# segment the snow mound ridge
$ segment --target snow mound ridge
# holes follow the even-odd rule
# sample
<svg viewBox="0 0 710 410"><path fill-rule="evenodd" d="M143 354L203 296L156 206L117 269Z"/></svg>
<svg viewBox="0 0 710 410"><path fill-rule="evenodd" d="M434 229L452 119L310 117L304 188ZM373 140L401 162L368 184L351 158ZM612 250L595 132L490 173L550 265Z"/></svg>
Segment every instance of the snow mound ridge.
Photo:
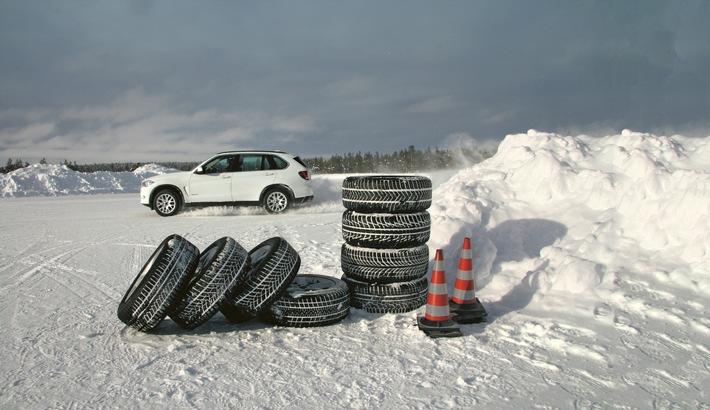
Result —
<svg viewBox="0 0 710 410"><path fill-rule="evenodd" d="M155 164L146 165L131 172L105 172L83 173L74 171L64 165L44 164L35 164L0 176L0 192L3 197L17 197L50 196L113 193L138 193L141 181L152 176L175 171Z"/></svg>
<svg viewBox="0 0 710 410"><path fill-rule="evenodd" d="M534 293L542 289L577 294L592 293L611 287L621 271L662 278L677 277L677 266L685 266L690 275L684 273L678 285L709 294L710 222L710 138L667 137L624 130L621 134L597 138L586 136L565 136L531 130L524 134L508 135L500 145L496 155L481 163L461 171L434 191L434 204L431 209L433 231L429 247L446 249L448 283L454 282L458 254L463 237L472 236L478 286L491 286L487 290ZM658 260L674 260L679 264L669 268L658 265Z"/></svg>

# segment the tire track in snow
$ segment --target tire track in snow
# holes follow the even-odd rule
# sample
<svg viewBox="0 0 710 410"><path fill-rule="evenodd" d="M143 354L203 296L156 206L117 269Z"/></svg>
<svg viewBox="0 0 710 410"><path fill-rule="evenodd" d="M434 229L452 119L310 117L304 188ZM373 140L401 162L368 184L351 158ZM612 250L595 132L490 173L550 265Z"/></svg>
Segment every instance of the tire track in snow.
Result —
<svg viewBox="0 0 710 410"><path fill-rule="evenodd" d="M76 363L85 352L80 351L89 344L104 344L107 339L99 329L103 325L95 321L95 313L113 300L114 289L99 279L106 273L78 267L84 260L75 261L78 256L90 256L89 252L112 242L118 234L112 233L103 236L92 242L60 240L55 237L41 237L23 248L10 265L3 267L3 272L11 273L3 277L0 298L6 332L22 336L5 341L9 343L4 348L14 352L14 365L2 372L2 380L13 387L10 399L22 403L42 403L47 406L46 397L59 394L54 391L45 391L39 396L35 393L44 391L38 384L53 378L65 379L64 388L69 389L76 387L76 391L83 391L80 387L96 376L96 372L111 368L109 363L93 372L70 373L71 363ZM77 346L67 349L56 349L56 340L77 339ZM55 407L66 407L66 401ZM66 315L67 306L72 314Z"/></svg>
<svg viewBox="0 0 710 410"><path fill-rule="evenodd" d="M71 247L73 243L62 242L54 246L44 247L45 239L41 239L28 246L6 271L12 271L9 276L4 277L0 291L0 311L7 320L7 324L11 329L24 327L24 322L18 323L18 313L24 316L35 313L24 310L24 306L29 303L28 299L36 297L40 299L46 298L46 289L37 289L42 285L41 280L55 262L75 252ZM13 312L9 315L4 314L8 310ZM36 252L30 252L31 249L40 249ZM19 299L17 295L24 295ZM46 249L50 250L44 255Z"/></svg>
<svg viewBox="0 0 710 410"><path fill-rule="evenodd" d="M37 253L29 253L17 262L18 265L25 265L26 269L21 269L12 279L10 284L6 284L3 291L7 291L20 287L25 287L27 281L31 280L38 284L43 277L51 280L79 298L90 297L112 298L115 293L114 289L97 280L104 273L72 266L68 262L91 249L103 246L115 239L115 235L108 235L94 242L88 242L77 246L78 242L72 241L67 242L53 248L55 250L67 247L70 248L50 256Z"/></svg>

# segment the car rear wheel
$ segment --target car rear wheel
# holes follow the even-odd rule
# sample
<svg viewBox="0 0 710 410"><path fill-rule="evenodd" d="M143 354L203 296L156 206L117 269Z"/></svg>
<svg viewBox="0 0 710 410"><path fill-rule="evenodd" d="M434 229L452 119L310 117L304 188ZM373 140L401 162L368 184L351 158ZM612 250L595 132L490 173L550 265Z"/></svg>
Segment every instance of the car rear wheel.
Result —
<svg viewBox="0 0 710 410"><path fill-rule="evenodd" d="M267 192L263 200L263 206L266 211L270 213L279 213L285 211L290 205L291 200L289 194L285 190L276 188L278 189L273 189Z"/></svg>
<svg viewBox="0 0 710 410"><path fill-rule="evenodd" d="M154 208L157 214L165 217L174 215L178 213L182 205L181 197L174 190L166 189L159 192L156 196L154 200Z"/></svg>

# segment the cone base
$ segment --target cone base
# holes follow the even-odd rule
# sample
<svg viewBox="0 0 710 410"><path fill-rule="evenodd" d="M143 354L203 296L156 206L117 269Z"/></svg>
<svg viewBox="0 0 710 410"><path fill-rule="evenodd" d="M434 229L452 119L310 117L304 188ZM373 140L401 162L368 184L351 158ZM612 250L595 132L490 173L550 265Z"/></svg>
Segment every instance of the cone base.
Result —
<svg viewBox="0 0 710 410"><path fill-rule="evenodd" d="M428 336L432 338L447 337L459 337L463 336L457 323L450 319L443 321L435 321L429 320L423 317L418 317L417 320L419 329L423 331Z"/></svg>
<svg viewBox="0 0 710 410"><path fill-rule="evenodd" d="M452 317L454 321L460 324L468 324L485 322L487 319L487 312L478 299L477 297L475 303L465 304L459 304L451 300L449 302L449 306Z"/></svg>

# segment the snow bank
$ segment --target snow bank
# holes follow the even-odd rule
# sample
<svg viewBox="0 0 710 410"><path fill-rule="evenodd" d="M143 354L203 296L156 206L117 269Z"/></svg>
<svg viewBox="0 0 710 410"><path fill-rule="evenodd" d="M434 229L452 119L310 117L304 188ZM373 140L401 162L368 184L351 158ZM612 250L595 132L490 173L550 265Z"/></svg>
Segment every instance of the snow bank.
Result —
<svg viewBox="0 0 710 410"><path fill-rule="evenodd" d="M433 226L430 248L446 248L449 285L454 282L461 242L464 236L473 236L476 274L483 295L521 292L541 298L561 291L561 295L592 295L598 300L617 281L621 272L632 272L636 275L648 275L660 280L675 280L676 285L710 295L710 161L709 138L698 139L658 136L624 130L621 134L601 138L564 136L530 130L527 134L507 135L494 157L462 171L436 189L431 213Z"/></svg>
<svg viewBox="0 0 710 410"><path fill-rule="evenodd" d="M132 172L105 172L83 173L74 171L64 165L44 164L35 164L0 176L0 192L3 197L51 196L68 195L110 193L137 193L140 189L140 184L142 180L158 174L162 174L176 171L154 164L149 164L141 167Z"/></svg>

